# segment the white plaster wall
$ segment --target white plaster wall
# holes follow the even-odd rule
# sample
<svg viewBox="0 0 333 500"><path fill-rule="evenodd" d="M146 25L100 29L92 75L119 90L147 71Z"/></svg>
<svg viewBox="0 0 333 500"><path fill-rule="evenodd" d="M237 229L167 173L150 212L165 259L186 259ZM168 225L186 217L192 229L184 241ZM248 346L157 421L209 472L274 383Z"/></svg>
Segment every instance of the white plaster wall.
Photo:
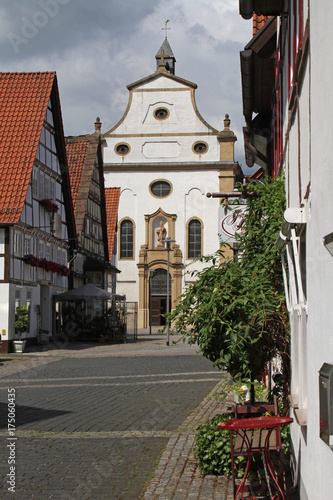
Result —
<svg viewBox="0 0 333 500"><path fill-rule="evenodd" d="M289 173L288 178L290 187L288 205L290 207L299 207L300 203L300 200L298 187L299 183L298 166L298 135L297 126L295 126L290 130L288 152L287 160L289 168Z"/></svg>
<svg viewBox="0 0 333 500"><path fill-rule="evenodd" d="M300 132L300 150L301 152L300 165L302 188L302 198L304 197L308 184L310 180L310 143L309 139L310 133L310 120L309 95L310 87L309 76L309 72L307 67L306 72L304 80L302 86L302 90L300 102L300 110L299 117L301 125Z"/></svg>
<svg viewBox="0 0 333 500"><path fill-rule="evenodd" d="M119 259L119 245L117 267L122 271L117 276L117 292L126 295L128 301L138 301L139 295L138 263L141 245L146 243L146 232L145 215L151 215L161 208L166 214L177 215L175 226L175 239L182 252L184 265L183 282L195 279L186 275L188 264L191 270L204 268L205 264L187 259L186 244L186 222L196 216L203 224L203 255L212 254L219 248L218 229L218 213L219 199L206 198L206 193L219 190L219 173L220 147L217 137L217 131L208 125L200 115L194 102L194 86L185 81L157 73L130 86L129 104L123 117L110 133L106 134L104 146L104 165L114 167L111 171L105 171L105 187L121 186L121 192L118 214L118 225L124 217L132 219L135 224L135 254L133 260ZM168 197L158 198L151 195L148 187L154 181L164 179L172 184L172 192ZM130 146L130 152L122 157L115 152L115 146L124 142ZM193 145L197 142L205 142L208 146L206 153L200 155L193 152ZM160 121L153 116L157 108L167 108L169 117ZM203 169L196 169L201 163L205 165ZM184 169L178 170L183 163ZM132 167L138 164L138 170ZM130 171L125 168L131 167Z"/></svg>
<svg viewBox="0 0 333 500"><path fill-rule="evenodd" d="M147 83L131 92L132 100L126 117L120 121L118 125L111 133L123 134L136 134L142 132L142 130L158 133L162 128L174 133L181 133L206 132L210 130L204 122L200 120L192 104L192 89L185 84L166 78L161 75L156 75L156 80ZM161 107L162 103L174 108L170 112L170 120L156 120L153 116L153 112L157 107ZM183 126L186 118L186 131ZM136 129L139 125L140 129Z"/></svg>
<svg viewBox="0 0 333 500"><path fill-rule="evenodd" d="M186 222L193 217L199 218L203 224L203 253L206 255L214 253L218 248L219 244L218 233L218 199L206 198L206 193L218 190L218 171L203 171L181 172L164 170L159 172L142 172L120 173L114 172L105 174L105 187L120 186L127 186L121 193L118 214L119 223L125 217L132 218L135 223L135 260L119 260L119 253L117 267L122 271L117 277L117 293L126 294L128 300L138 301L138 269L136 264L141 245L145 244L145 215L152 214L160 208L168 214L177 214L175 226L175 239L183 254L183 261L185 265L191 264L193 260L186 260ZM157 198L152 196L149 191L150 182L163 178L172 184L172 194L165 198ZM190 269L203 268L204 264L197 262Z"/></svg>
<svg viewBox="0 0 333 500"><path fill-rule="evenodd" d="M198 114L193 104L192 97L193 90L186 85L157 74L156 79L141 86L131 93L130 107L106 140L107 146L104 150L104 164L118 163L127 164L142 162L151 162L161 161L166 162L185 161L189 162L216 161L219 157L219 146L214 129L210 128ZM208 145L208 151L202 155L195 154L192 149L193 144L198 141L205 141ZM114 147L121 142L125 142L130 145L131 151L125 156L120 156L115 153ZM154 112L158 107L163 107L169 110L169 117L164 120L157 120L154 116Z"/></svg>
<svg viewBox="0 0 333 500"><path fill-rule="evenodd" d="M142 162L149 163L164 162L162 163L187 162L204 163L209 161L214 162L219 159L219 144L215 136L211 135L193 135L188 136L168 137L159 137L154 136L148 137L107 137L106 140L107 147L104 151L104 161L105 165L114 164L121 164L125 166ZM120 156L114 152L115 146L121 143L127 143L130 147L130 153L125 156ZM207 153L200 155L193 152L192 147L196 142L204 142L208 144L208 149Z"/></svg>
<svg viewBox="0 0 333 500"><path fill-rule="evenodd" d="M320 1L320 10L316 1L310 0L310 46L311 68L307 67L300 102L301 137L300 146L301 170L301 191L304 196L308 180L311 179L311 192L307 212L306 236L307 256L307 285L308 315L306 328L293 325L293 336L298 332L299 338L299 352L306 352L306 360L302 367L293 363L293 378L296 368L303 378L299 384L307 387L307 428L301 428L295 421L291 427L294 448L297 459L300 485L300 498L304 500L327 499L332 497L333 485L333 451L319 438L319 371L324 362L333 364L333 337L332 333L333 315L332 301L333 297L333 258L323 246L323 237L333 231L333 181L332 170L333 144L332 140L333 126L332 110L333 106L333 55L330 49L333 41L331 22L333 15L333 4L328 0ZM296 120L290 138L289 162L297 157L298 141L296 135ZM290 174L291 205L298 199L298 183L294 172ZM305 13L307 10L307 2L303 2ZM297 169L290 162L290 168ZM309 109L309 94L311 104ZM304 394L300 396L304 400Z"/></svg>
<svg viewBox="0 0 333 500"><path fill-rule="evenodd" d="M1 284L0 285L0 332L2 335L2 340L7 340L9 339L8 335L9 331L9 310L8 306L9 302L9 286L11 286L7 283L3 283ZM2 332L4 330L6 331L6 335L3 335Z"/></svg>

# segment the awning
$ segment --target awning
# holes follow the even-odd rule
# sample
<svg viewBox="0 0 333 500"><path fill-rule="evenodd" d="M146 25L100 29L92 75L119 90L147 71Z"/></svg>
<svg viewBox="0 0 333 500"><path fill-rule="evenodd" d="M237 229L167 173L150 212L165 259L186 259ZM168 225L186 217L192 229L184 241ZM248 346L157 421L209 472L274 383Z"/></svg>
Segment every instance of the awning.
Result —
<svg viewBox="0 0 333 500"><path fill-rule="evenodd" d="M86 256L83 266L84 270L87 271L102 271L109 270L115 273L120 273L121 271L111 264L107 262L104 262L96 258L94 258L90 256Z"/></svg>
<svg viewBox="0 0 333 500"><path fill-rule="evenodd" d="M274 85L275 73L276 39L277 25L276 17L271 17L257 33L240 53L241 73L242 79L243 113L247 122L251 121L253 112L258 113L266 113L272 111L272 101Z"/></svg>
<svg viewBox="0 0 333 500"><path fill-rule="evenodd" d="M279 15L283 12L283 8L284 0L239 0L239 11L241 16L245 19L251 19L254 12L258 15L271 16L275 16Z"/></svg>
<svg viewBox="0 0 333 500"><path fill-rule="evenodd" d="M270 147L269 147L271 136L271 113L260 113L250 122L249 126L243 128L244 143L246 163L249 168L256 164L260 166L267 175L269 173L268 169L270 153Z"/></svg>
<svg viewBox="0 0 333 500"><path fill-rule="evenodd" d="M99 288L92 284L87 284L80 287L63 293L57 294L54 297L55 301L68 301L91 300L100 300L104 301L114 299L112 298L120 299L124 299L126 296L116 295L108 292Z"/></svg>

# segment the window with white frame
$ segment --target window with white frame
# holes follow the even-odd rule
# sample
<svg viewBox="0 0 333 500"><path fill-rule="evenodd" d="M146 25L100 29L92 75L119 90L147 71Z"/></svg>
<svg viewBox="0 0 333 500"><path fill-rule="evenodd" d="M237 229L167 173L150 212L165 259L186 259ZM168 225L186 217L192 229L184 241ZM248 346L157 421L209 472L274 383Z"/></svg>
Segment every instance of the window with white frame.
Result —
<svg viewBox="0 0 333 500"><path fill-rule="evenodd" d="M47 175L45 175L44 196L45 199L50 199L50 177Z"/></svg>
<svg viewBox="0 0 333 500"><path fill-rule="evenodd" d="M38 244L38 258L44 258L44 242L40 240Z"/></svg>
<svg viewBox="0 0 333 500"><path fill-rule="evenodd" d="M16 310L21 304L21 290L17 288L15 290L15 320L17 319L16 316Z"/></svg>
<svg viewBox="0 0 333 500"><path fill-rule="evenodd" d="M31 237L26 235L25 234L24 243L24 255L28 255L32 253L31 248Z"/></svg>
<svg viewBox="0 0 333 500"><path fill-rule="evenodd" d="M21 254L21 236L22 236L20 232L16 231L14 231L14 254L20 256Z"/></svg>
<svg viewBox="0 0 333 500"><path fill-rule="evenodd" d="M44 173L40 171L39 180L39 198L41 201L44 197Z"/></svg>
<svg viewBox="0 0 333 500"><path fill-rule="evenodd" d="M47 244L46 247L45 257L47 261L51 260L51 252L52 248L51 245Z"/></svg>
<svg viewBox="0 0 333 500"><path fill-rule="evenodd" d="M39 171L37 167L35 167L33 168L32 185L32 191L33 197L37 198L39 193Z"/></svg>
<svg viewBox="0 0 333 500"><path fill-rule="evenodd" d="M54 179L51 179L50 182L50 199L54 201L55 201L56 197L56 184Z"/></svg>
<svg viewBox="0 0 333 500"><path fill-rule="evenodd" d="M67 266L67 252L66 250L62 250L61 259L61 264L65 266Z"/></svg>
<svg viewBox="0 0 333 500"><path fill-rule="evenodd" d="M31 328L31 316L32 298L32 291L28 289L27 292L27 304L26 306L28 310L28 319L27 332L30 332Z"/></svg>

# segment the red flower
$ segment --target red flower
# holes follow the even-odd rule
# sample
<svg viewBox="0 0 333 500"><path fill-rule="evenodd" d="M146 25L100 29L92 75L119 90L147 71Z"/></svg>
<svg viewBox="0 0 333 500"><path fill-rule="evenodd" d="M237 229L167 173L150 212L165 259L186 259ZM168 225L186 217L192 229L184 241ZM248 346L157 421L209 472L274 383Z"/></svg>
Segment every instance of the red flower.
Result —
<svg viewBox="0 0 333 500"><path fill-rule="evenodd" d="M58 212L59 208L57 204L53 203L51 200L47 199L41 199L39 203L48 211L54 213Z"/></svg>
<svg viewBox="0 0 333 500"><path fill-rule="evenodd" d="M39 262L39 259L36 257L30 254L27 255L23 257L23 259L24 262L31 265L33 267L37 267Z"/></svg>
<svg viewBox="0 0 333 500"><path fill-rule="evenodd" d="M63 276L69 277L71 272L70 269L63 265L61 265L55 262L49 261L44 258L40 259L30 254L27 255L22 258L24 262L31 265L33 267L38 267L44 269L48 272L57 273Z"/></svg>

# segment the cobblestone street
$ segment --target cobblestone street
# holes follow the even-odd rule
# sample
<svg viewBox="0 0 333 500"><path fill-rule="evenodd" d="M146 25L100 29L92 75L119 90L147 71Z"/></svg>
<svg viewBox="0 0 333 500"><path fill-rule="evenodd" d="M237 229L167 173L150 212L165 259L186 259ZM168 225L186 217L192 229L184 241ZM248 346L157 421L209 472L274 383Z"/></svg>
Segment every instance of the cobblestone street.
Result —
<svg viewBox="0 0 333 500"><path fill-rule="evenodd" d="M7 500L50 499L68 500L79 499L144 499L227 498L228 484L224 478L200 478L190 451L193 443L195 427L221 409L212 397L205 398L215 387L222 376L206 359L196 353L195 348L179 344L165 347L165 338L155 335L135 344L119 346L101 346L53 351L35 352L18 357L12 356L13 361L4 360L0 369L1 430L0 430L2 497ZM7 426L8 404L7 395L10 388L15 388L16 414L15 442L9 438ZM9 472L8 455L10 442L15 443L15 493L8 491L7 476Z"/></svg>

